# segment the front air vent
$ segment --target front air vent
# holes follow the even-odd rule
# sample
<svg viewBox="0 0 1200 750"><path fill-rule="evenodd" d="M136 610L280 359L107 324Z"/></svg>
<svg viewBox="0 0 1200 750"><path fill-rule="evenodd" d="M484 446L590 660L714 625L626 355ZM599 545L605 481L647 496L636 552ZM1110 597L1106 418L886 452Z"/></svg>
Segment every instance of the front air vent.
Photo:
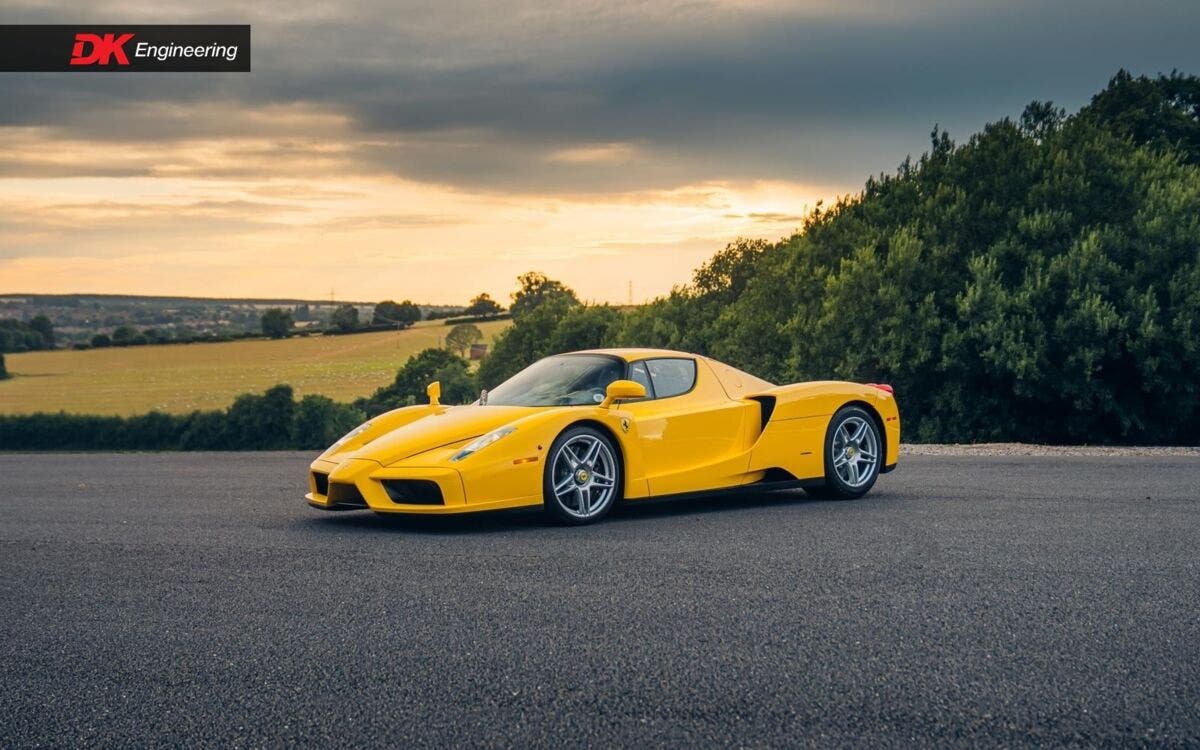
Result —
<svg viewBox="0 0 1200 750"><path fill-rule="evenodd" d="M382 481L385 490L392 501L398 504L437 505L443 505L444 501L440 487L436 482L428 480L391 479Z"/></svg>
<svg viewBox="0 0 1200 750"><path fill-rule="evenodd" d="M316 493L323 496L327 496L329 492L329 482L327 473L313 471L312 475L314 482Z"/></svg>
<svg viewBox="0 0 1200 750"><path fill-rule="evenodd" d="M330 489L329 498L330 504L347 507L358 507L367 508L366 502L358 488L352 484L334 482L329 485Z"/></svg>

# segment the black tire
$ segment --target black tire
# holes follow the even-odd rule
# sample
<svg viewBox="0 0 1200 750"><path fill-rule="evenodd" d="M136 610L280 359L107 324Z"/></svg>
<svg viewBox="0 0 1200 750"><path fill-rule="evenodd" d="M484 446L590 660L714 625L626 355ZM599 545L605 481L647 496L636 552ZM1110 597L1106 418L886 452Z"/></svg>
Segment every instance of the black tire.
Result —
<svg viewBox="0 0 1200 750"><path fill-rule="evenodd" d="M606 516L623 494L623 470L619 450L607 434L595 428L581 425L568 428L557 437L548 452L543 473L543 507L548 516L557 522L573 525L582 525L597 522ZM595 458L588 462L586 457L578 455L585 445L589 450L597 446Z"/></svg>
<svg viewBox="0 0 1200 750"><path fill-rule="evenodd" d="M850 405L838 410L830 421L825 438L823 449L825 473L823 485L805 488L807 493L815 497L841 500L856 499L868 493L877 479L883 464L884 439L875 417L862 407ZM861 439L847 441L845 427L866 430ZM870 455L873 449L873 459L868 468L863 468L867 462L863 455ZM847 464L853 460L853 471Z"/></svg>

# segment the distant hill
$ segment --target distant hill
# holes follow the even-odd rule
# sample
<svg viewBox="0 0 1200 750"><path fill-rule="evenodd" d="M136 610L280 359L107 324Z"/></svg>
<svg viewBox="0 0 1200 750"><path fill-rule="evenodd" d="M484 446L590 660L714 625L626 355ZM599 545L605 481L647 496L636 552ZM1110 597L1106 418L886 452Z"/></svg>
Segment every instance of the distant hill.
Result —
<svg viewBox="0 0 1200 750"><path fill-rule="evenodd" d="M89 293L54 294L34 293L0 293L0 304L11 302L69 305L79 302L169 304L214 304L280 306L291 306L305 304L312 306L323 306L349 304L357 306L368 306L376 303L366 301L290 298L233 298ZM435 305L421 305L432 309L451 308L455 306Z"/></svg>
<svg viewBox="0 0 1200 750"><path fill-rule="evenodd" d="M110 334L119 327L132 327L151 340L182 340L203 337L225 338L259 332L262 312L268 308L279 307L290 311L298 329L329 327L332 311L343 304L358 307L360 319L369 322L375 302L366 301L290 298L216 298L181 296L78 293L68 294L0 293L0 320L27 321L43 315L53 323L55 341L59 347L85 344L98 334ZM423 318L431 314L445 316L459 314L466 306L419 304Z"/></svg>

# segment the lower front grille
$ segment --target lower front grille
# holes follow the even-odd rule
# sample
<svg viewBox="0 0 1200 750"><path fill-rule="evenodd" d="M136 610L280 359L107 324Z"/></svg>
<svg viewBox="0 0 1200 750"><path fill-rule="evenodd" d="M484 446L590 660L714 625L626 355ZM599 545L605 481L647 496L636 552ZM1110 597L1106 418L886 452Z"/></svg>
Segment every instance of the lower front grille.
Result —
<svg viewBox="0 0 1200 750"><path fill-rule="evenodd" d="M440 487L436 482L428 480L391 479L381 481L391 501L400 504L439 505L445 504Z"/></svg>
<svg viewBox="0 0 1200 750"><path fill-rule="evenodd" d="M350 507L367 507L365 500L356 485L334 482L329 485L329 493L328 498L331 504Z"/></svg>
<svg viewBox="0 0 1200 750"><path fill-rule="evenodd" d="M324 473L313 471L312 475L314 482L316 493L320 495L328 495L329 491L329 484L328 475Z"/></svg>

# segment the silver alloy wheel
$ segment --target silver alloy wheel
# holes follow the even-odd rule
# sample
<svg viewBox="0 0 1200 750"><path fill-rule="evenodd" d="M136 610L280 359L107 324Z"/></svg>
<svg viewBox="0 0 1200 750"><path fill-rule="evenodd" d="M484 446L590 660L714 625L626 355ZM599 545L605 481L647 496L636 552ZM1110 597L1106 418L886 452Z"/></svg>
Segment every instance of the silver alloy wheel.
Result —
<svg viewBox="0 0 1200 750"><path fill-rule="evenodd" d="M588 434L580 434L563 443L553 459L552 488L564 512L577 519L589 519L604 510L616 492L617 463L611 449L603 440Z"/></svg>
<svg viewBox="0 0 1200 750"><path fill-rule="evenodd" d="M870 480L879 461L879 440L874 427L867 419L856 416L849 416L841 423L835 432L832 447L833 466L839 477L849 488L859 488Z"/></svg>

